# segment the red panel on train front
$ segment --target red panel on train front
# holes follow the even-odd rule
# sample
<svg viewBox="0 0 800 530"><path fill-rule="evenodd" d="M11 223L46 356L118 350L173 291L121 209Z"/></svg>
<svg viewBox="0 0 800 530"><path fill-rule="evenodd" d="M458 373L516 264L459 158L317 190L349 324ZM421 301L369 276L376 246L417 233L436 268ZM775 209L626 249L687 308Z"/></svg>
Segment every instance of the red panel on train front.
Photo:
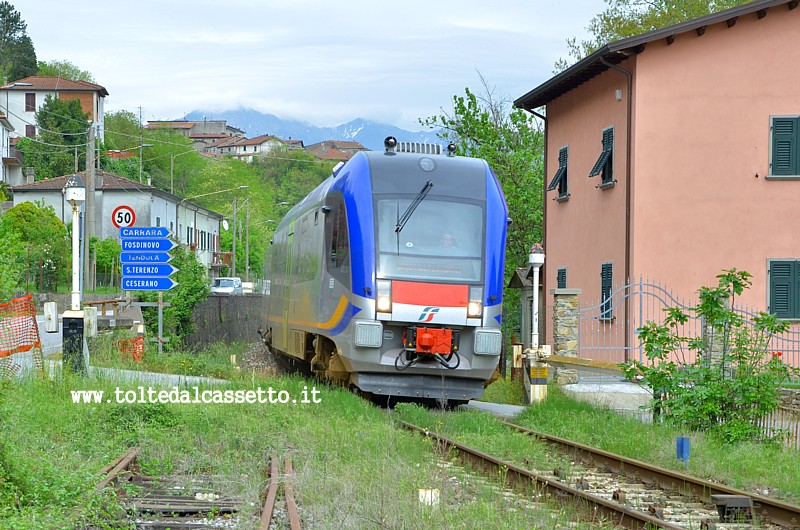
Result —
<svg viewBox="0 0 800 530"><path fill-rule="evenodd" d="M469 290L467 285L439 284L400 281L394 280L392 284L392 302L397 303L415 305L433 305L447 307L466 307L468 303Z"/></svg>

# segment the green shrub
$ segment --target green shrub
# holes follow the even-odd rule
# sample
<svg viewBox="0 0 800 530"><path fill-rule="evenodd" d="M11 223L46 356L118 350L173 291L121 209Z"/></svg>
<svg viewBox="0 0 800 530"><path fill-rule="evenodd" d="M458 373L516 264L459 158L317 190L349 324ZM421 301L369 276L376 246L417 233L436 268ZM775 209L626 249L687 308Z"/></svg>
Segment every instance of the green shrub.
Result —
<svg viewBox="0 0 800 530"><path fill-rule="evenodd" d="M762 311L749 324L735 308L735 298L751 285L749 273L730 268L718 276L718 287L700 287L698 305L690 310L703 322L706 333L698 338L679 335L678 328L688 321L689 315L679 308L669 308L663 324L648 321L638 332L649 363L631 360L621 366L629 379L641 374L654 392L650 408L666 421L697 431L710 430L719 434L728 442L762 438L763 434L755 421L778 408L779 399L777 390L780 384L788 380L795 370L782 362L779 354L770 352L769 346L772 336L787 331L790 324ZM680 361L691 357L686 350L694 352L694 362Z"/></svg>

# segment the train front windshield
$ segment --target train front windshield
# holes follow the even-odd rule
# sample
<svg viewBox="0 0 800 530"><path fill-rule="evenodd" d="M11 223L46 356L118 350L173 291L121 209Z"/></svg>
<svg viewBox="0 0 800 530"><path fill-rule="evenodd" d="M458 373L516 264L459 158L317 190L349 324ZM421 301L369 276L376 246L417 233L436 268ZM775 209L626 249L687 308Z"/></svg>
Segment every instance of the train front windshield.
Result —
<svg viewBox="0 0 800 530"><path fill-rule="evenodd" d="M421 280L440 280L458 282L479 282L482 277L482 254L484 246L484 207L475 203L438 200L429 196L420 202L403 224L400 219L409 212L413 199L407 198L377 198L378 275L382 278ZM398 223L403 228L397 232Z"/></svg>

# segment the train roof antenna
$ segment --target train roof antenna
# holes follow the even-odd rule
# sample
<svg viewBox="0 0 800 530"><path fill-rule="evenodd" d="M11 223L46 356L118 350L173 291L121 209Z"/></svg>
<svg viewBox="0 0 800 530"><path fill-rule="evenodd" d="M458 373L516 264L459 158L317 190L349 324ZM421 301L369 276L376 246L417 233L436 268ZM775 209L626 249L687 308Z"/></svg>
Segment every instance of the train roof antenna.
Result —
<svg viewBox="0 0 800 530"><path fill-rule="evenodd" d="M401 232L407 222L419 204L425 197L433 186L433 182L429 180L426 183L415 199L411 203L404 213L397 222L396 229L397 233Z"/></svg>

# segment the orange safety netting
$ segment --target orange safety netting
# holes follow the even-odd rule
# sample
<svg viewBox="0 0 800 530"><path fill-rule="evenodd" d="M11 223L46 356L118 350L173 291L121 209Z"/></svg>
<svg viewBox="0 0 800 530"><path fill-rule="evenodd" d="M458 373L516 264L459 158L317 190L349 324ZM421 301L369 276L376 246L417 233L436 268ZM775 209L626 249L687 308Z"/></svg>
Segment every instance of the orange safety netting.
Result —
<svg viewBox="0 0 800 530"><path fill-rule="evenodd" d="M33 361L36 368L43 370L40 335L36 317L36 310L32 295L29 294L20 298L13 299L9 302L0 304L0 379L6 379L16 375L20 371L20 366L8 358L14 354L27 352L32 350Z"/></svg>
<svg viewBox="0 0 800 530"><path fill-rule="evenodd" d="M137 362L141 362L144 356L145 345L144 344L144 336L139 336L129 339L120 339L119 342L120 353L122 358L132 357Z"/></svg>

